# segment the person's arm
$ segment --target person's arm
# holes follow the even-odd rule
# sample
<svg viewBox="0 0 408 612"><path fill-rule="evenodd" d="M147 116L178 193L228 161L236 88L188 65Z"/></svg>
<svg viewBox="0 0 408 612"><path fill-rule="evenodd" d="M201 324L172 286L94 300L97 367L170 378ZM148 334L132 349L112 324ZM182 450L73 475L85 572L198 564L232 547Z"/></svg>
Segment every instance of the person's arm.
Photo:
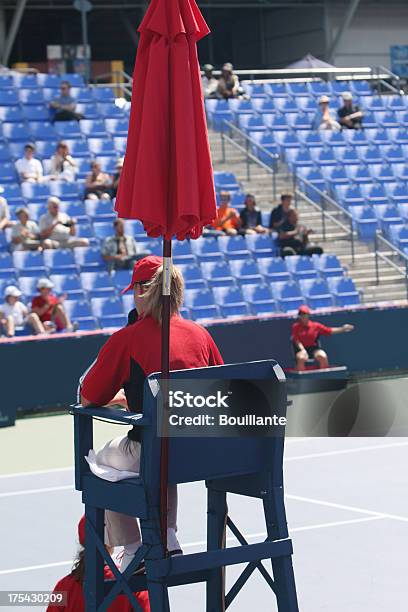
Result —
<svg viewBox="0 0 408 612"><path fill-rule="evenodd" d="M96 182L94 173L89 173L91 174L88 174L85 180L85 186L88 188L92 188L96 186L97 184L97 180Z"/></svg>
<svg viewBox="0 0 408 612"><path fill-rule="evenodd" d="M49 310L50 306L49 302L47 300L46 303L41 307L36 305L35 300L33 300L32 304L31 311L36 314L40 317L42 316Z"/></svg>
<svg viewBox="0 0 408 612"><path fill-rule="evenodd" d="M36 165L37 169L36 170L36 177L37 181L41 181L43 177L43 168L42 164L40 160L37 160L38 163Z"/></svg>
<svg viewBox="0 0 408 612"><path fill-rule="evenodd" d="M300 340L297 331L297 324L295 323L292 327L291 341L296 348L296 349L301 350L305 350L304 346Z"/></svg>
<svg viewBox="0 0 408 612"><path fill-rule="evenodd" d="M102 246L101 252L103 258L106 262L119 261L123 259L123 256L119 254L114 252L114 241L110 238L106 238Z"/></svg>
<svg viewBox="0 0 408 612"><path fill-rule="evenodd" d="M72 218L68 220L72 223L69 229L70 230L70 234L71 236L75 236L76 234L76 219L74 218Z"/></svg>
<svg viewBox="0 0 408 612"><path fill-rule="evenodd" d="M239 79L237 75L233 75L234 84L232 90L233 95L235 95L238 93L239 87Z"/></svg>
<svg viewBox="0 0 408 612"><path fill-rule="evenodd" d="M343 326L339 327L332 327L331 330L331 334L337 334L346 333L350 332L354 330L354 325L348 324L344 324Z"/></svg>
<svg viewBox="0 0 408 612"><path fill-rule="evenodd" d="M40 237L42 240L47 239L51 235L55 228L59 223L59 221L55 222L48 226L45 225L45 221L42 222L40 218Z"/></svg>
<svg viewBox="0 0 408 612"><path fill-rule="evenodd" d="M294 237L298 234L298 228L293 229L295 230L285 231L279 231L279 239L284 239Z"/></svg>

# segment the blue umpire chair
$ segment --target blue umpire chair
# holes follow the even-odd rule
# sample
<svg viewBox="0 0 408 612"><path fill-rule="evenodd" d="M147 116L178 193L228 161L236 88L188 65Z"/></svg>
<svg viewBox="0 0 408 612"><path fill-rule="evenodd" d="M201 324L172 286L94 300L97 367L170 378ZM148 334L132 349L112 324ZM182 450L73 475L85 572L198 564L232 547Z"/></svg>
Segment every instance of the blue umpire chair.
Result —
<svg viewBox="0 0 408 612"><path fill-rule="evenodd" d="M110 408L77 406L73 408L75 426L75 467L76 489L82 491L86 520L86 545L85 552L86 570L84 591L87 612L106 611L120 591L126 594L135 610L141 610L132 593L148 588L151 612L169 612L168 587L206 581L206 612L221 612L228 608L253 572L258 569L274 593L279 612L299 612L291 556L293 551L287 528L283 488L283 474L284 428L277 437L169 437L169 485L205 480L208 495L207 524L207 550L203 552L165 557L160 529L160 456L161 440L158 434L158 412L156 408L159 392L160 374L152 374L145 381L142 415ZM85 457L93 446L93 418L141 428L141 476L113 483L99 478L90 471ZM287 401L285 379L282 369L274 360L261 361L172 372L171 379L249 381L270 379L277 394L273 410L277 416L286 416ZM139 518L143 543L125 572L121 575L104 546L104 514L105 508ZM261 499L263 504L267 537L262 543L249 544L228 515L227 492ZM225 594L225 566L247 563L246 567L229 592ZM240 546L225 548L225 527L230 529ZM103 582L103 563L109 565L117 580ZM145 575L133 575L143 558L145 562ZM260 561L271 559L273 578Z"/></svg>

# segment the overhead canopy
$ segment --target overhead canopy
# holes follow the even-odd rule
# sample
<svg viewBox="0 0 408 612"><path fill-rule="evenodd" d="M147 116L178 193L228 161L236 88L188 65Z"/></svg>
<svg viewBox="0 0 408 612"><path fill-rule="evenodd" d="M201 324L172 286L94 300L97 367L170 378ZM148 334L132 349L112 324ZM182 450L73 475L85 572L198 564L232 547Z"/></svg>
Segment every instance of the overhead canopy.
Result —
<svg viewBox="0 0 408 612"><path fill-rule="evenodd" d="M286 68L291 69L304 69L311 68L309 69L320 68L336 68L332 65L313 56L313 55L309 53L301 59L287 66Z"/></svg>

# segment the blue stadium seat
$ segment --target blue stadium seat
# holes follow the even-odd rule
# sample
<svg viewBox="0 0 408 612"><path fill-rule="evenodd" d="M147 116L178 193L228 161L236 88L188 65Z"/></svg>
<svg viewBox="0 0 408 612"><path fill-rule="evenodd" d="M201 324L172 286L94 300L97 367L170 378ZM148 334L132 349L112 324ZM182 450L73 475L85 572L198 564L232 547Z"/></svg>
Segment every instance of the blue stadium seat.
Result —
<svg viewBox="0 0 408 612"><path fill-rule="evenodd" d="M229 108L229 104L227 100L215 100L206 100L205 105L206 110L208 119L210 124L214 130L218 131L222 131L224 128L224 121L233 121L233 113Z"/></svg>
<svg viewBox="0 0 408 612"><path fill-rule="evenodd" d="M199 288L207 288L207 282L203 279L201 267L196 264L178 264L178 268L179 267L184 279L186 289Z"/></svg>
<svg viewBox="0 0 408 612"><path fill-rule="evenodd" d="M299 285L294 281L288 281L276 282L271 285L273 295L279 306L279 309L285 312L293 311L297 311L300 306L304 303L304 299L300 291Z"/></svg>
<svg viewBox="0 0 408 612"><path fill-rule="evenodd" d="M22 194L20 185L16 183L12 184L6 184L1 186L0 195L7 200L9 204L23 204L22 199Z"/></svg>
<svg viewBox="0 0 408 612"><path fill-rule="evenodd" d="M272 134L268 132L256 132L254 133L250 132L249 136L253 142L252 149L253 154L259 158L262 162L268 165L272 165L278 157L279 151L274 138Z"/></svg>
<svg viewBox="0 0 408 612"><path fill-rule="evenodd" d="M91 246L97 243L96 242L92 224L88 222L79 222L76 228L76 236L83 238L87 238L89 241Z"/></svg>
<svg viewBox="0 0 408 612"><path fill-rule="evenodd" d="M0 232L0 251L4 251L8 250L9 246L9 242L8 242L7 238L9 235L9 231L5 230L7 231L4 231ZM14 208L9 207L10 217L11 220L16 221L16 217Z"/></svg>
<svg viewBox="0 0 408 612"><path fill-rule="evenodd" d="M94 138L98 137L99 138L105 138L107 137L105 125L104 121L100 119L94 120L82 119L84 120L79 121L79 125L80 131L83 135ZM106 121L111 121L110 119Z"/></svg>
<svg viewBox="0 0 408 612"><path fill-rule="evenodd" d="M85 84L83 75L78 73L64 73L59 76L59 81L68 81L73 88L76 87L84 87Z"/></svg>
<svg viewBox="0 0 408 612"><path fill-rule="evenodd" d="M313 147L322 147L323 145L322 137L320 132L307 130L302 130L297 133L298 139L300 145L308 148Z"/></svg>
<svg viewBox="0 0 408 612"><path fill-rule="evenodd" d="M14 163L3 161L0 165L0 184L9 183L15 183L18 179L17 173L15 168Z"/></svg>
<svg viewBox="0 0 408 612"><path fill-rule="evenodd" d="M408 203L401 203L399 204L398 205L398 210L401 217L404 221L405 222L407 222L408 220Z"/></svg>
<svg viewBox="0 0 408 612"><path fill-rule="evenodd" d="M346 166L345 169L346 174L349 180L362 185L366 184L371 185L373 181L368 166L363 163L354 165L352 164Z"/></svg>
<svg viewBox="0 0 408 612"><path fill-rule="evenodd" d="M18 89L18 95L20 103L24 105L32 105L36 106L41 104L44 109L44 94L42 88L30 88L24 89ZM50 112L47 106L47 115L46 119L50 118Z"/></svg>
<svg viewBox="0 0 408 612"><path fill-rule="evenodd" d="M275 112L277 113L265 114L263 116L263 120L264 124L268 129L273 131L286 130L288 129L288 127L285 114L280 112Z"/></svg>
<svg viewBox="0 0 408 612"><path fill-rule="evenodd" d="M46 249L44 252L44 264L49 270L51 274L72 274L77 272L78 267L74 259L74 255L71 249Z"/></svg>
<svg viewBox="0 0 408 612"><path fill-rule="evenodd" d="M153 255L162 256L163 251L162 242L160 239L150 239L150 240L143 243L143 250Z"/></svg>
<svg viewBox="0 0 408 612"><path fill-rule="evenodd" d="M388 134L390 139L393 143L403 145L407 145L408 143L408 135L407 131L406 126L397 128L390 129L388 130ZM408 127L408 122L407 125Z"/></svg>
<svg viewBox="0 0 408 612"><path fill-rule="evenodd" d="M124 118L125 116L123 109L119 108L116 104L112 103L98 103L97 106L97 111L99 116L105 119L110 118Z"/></svg>
<svg viewBox="0 0 408 612"><path fill-rule="evenodd" d="M282 97L286 96L288 91L287 86L285 83L266 83L264 86L264 90L266 94L270 97Z"/></svg>
<svg viewBox="0 0 408 612"><path fill-rule="evenodd" d="M109 102L114 100L114 92L112 88L110 87L94 87L92 90L93 96L96 102Z"/></svg>
<svg viewBox="0 0 408 612"><path fill-rule="evenodd" d="M301 112L287 114L287 122L289 126L293 129L298 130L307 130L309 129L313 119L311 113L300 111Z"/></svg>
<svg viewBox="0 0 408 612"><path fill-rule="evenodd" d="M264 124L262 116L243 114L238 116L238 125L240 129L246 132L266 132L266 127Z"/></svg>
<svg viewBox="0 0 408 612"><path fill-rule="evenodd" d="M241 81L241 84L251 99L265 98L266 95L263 83L249 82L245 81Z"/></svg>
<svg viewBox="0 0 408 612"><path fill-rule="evenodd" d="M42 276L46 275L46 269L42 252L34 251L15 251L13 254L13 258L14 266L19 273L23 273L27 276Z"/></svg>
<svg viewBox="0 0 408 612"><path fill-rule="evenodd" d="M9 147L7 143L3 142L0 142L0 162L9 162L11 159L11 152Z"/></svg>
<svg viewBox="0 0 408 612"><path fill-rule="evenodd" d="M185 289L184 303L187 308L189 308L193 319L198 320L216 318L220 316L220 312L218 306L215 305L213 292L209 289Z"/></svg>
<svg viewBox="0 0 408 612"><path fill-rule="evenodd" d="M228 259L244 259L248 257L249 253L245 239L244 240L243 236L239 236L219 237L218 241L221 252L223 252Z"/></svg>
<svg viewBox="0 0 408 612"><path fill-rule="evenodd" d="M53 292L57 294L57 295L66 294L68 299L73 299L82 300L86 297L83 289L80 282L80 278L77 274L70 272L72 273L56 273L50 275L50 279L54 285Z"/></svg>
<svg viewBox="0 0 408 612"><path fill-rule="evenodd" d="M379 183L372 183L374 184L362 185L361 190L363 197L365 197L368 202L372 204L380 204L388 202L388 198L383 185Z"/></svg>
<svg viewBox="0 0 408 612"><path fill-rule="evenodd" d="M103 156L99 158L99 161L101 166L101 170L106 173L110 175L111 175L115 174L116 170L117 157L116 154L113 156Z"/></svg>
<svg viewBox="0 0 408 612"><path fill-rule="evenodd" d="M350 145L343 147L334 147L333 152L335 157L338 162L344 164L354 164L359 163L360 160L357 151L357 147L351 146Z"/></svg>
<svg viewBox="0 0 408 612"><path fill-rule="evenodd" d="M269 281L274 282L285 281L290 280L291 277L287 269L286 260L280 257L271 257L258 260L258 266L261 274Z"/></svg>
<svg viewBox="0 0 408 612"><path fill-rule="evenodd" d="M40 184L24 182L21 186L21 192L24 198L31 202L35 202L39 203L47 201L50 196L50 188L49 184Z"/></svg>
<svg viewBox="0 0 408 612"><path fill-rule="evenodd" d="M230 195L231 195L231 206L237 208L241 208L243 207L246 196L245 192L239 191L232 191ZM217 204L218 202L218 197L217 199Z"/></svg>
<svg viewBox="0 0 408 612"><path fill-rule="evenodd" d="M383 163L375 164L371 163L368 167L370 175L378 182L386 185L388 183L395 181L395 177L392 165L388 163Z"/></svg>
<svg viewBox="0 0 408 612"><path fill-rule="evenodd" d="M408 181L408 164L393 164L394 176L395 174L396 179L403 181Z"/></svg>
<svg viewBox="0 0 408 612"><path fill-rule="evenodd" d="M222 317L237 317L250 315L248 305L245 301L240 287L215 287L213 291L216 304L219 306Z"/></svg>
<svg viewBox="0 0 408 612"><path fill-rule="evenodd" d="M312 158L310 152L314 149L309 149L305 147L301 147L297 149L293 148L285 151L285 158L288 165L297 168L297 167L314 166L314 162Z"/></svg>
<svg viewBox="0 0 408 612"><path fill-rule="evenodd" d="M118 290L118 291L122 291L124 288L128 287L131 281L132 274L132 270L116 270L111 273L111 277L113 284ZM131 308L134 308L134 302L132 292L129 292L129 296L131 299Z"/></svg>
<svg viewBox="0 0 408 612"><path fill-rule="evenodd" d="M18 285L24 296L26 303L31 303L33 297L38 294L37 286L40 275L36 275L34 276L20 276L18 280Z"/></svg>
<svg viewBox="0 0 408 612"><path fill-rule="evenodd" d="M128 126L129 122L127 118L111 118L105 120L106 131L113 136L128 136ZM89 135L95 136L99 136L99 134L96 134L92 131ZM102 133L101 136L105 136Z"/></svg>
<svg viewBox="0 0 408 612"><path fill-rule="evenodd" d="M36 140L35 144L36 146L36 150L35 155L40 158L46 159L50 159L55 152L56 146L54 141L50 140Z"/></svg>
<svg viewBox="0 0 408 612"><path fill-rule="evenodd" d="M348 277L334 277L328 279L328 283L330 290L334 296L336 306L344 307L356 305L360 304L360 297L352 279Z"/></svg>
<svg viewBox="0 0 408 612"><path fill-rule="evenodd" d="M332 92L330 86L327 82L323 81L313 81L308 83L308 87L311 94L315 96L320 96L325 95L330 96Z"/></svg>
<svg viewBox="0 0 408 612"><path fill-rule="evenodd" d="M306 82L294 82L292 83L287 83L287 90L290 95L295 96L301 96L305 97L308 96L309 98L309 90Z"/></svg>
<svg viewBox="0 0 408 612"><path fill-rule="evenodd" d="M326 280L322 279L305 279L299 281L301 292L306 298L308 305L312 308L330 308L333 304L333 298L331 294Z"/></svg>
<svg viewBox="0 0 408 612"><path fill-rule="evenodd" d="M127 140L128 139L124 136L115 136L113 139L115 151L120 155L124 155L126 150Z"/></svg>
<svg viewBox="0 0 408 612"><path fill-rule="evenodd" d="M394 183L389 183L386 187L386 192L389 197L394 204L401 203L408 203L408 186L406 182L401 181Z"/></svg>
<svg viewBox="0 0 408 612"><path fill-rule="evenodd" d="M268 233L269 234L258 234L246 235L245 239L247 247L251 253L253 253L258 260L262 258L269 258L275 256L277 253L277 247L275 242L272 236ZM269 218L268 220L267 227L269 226Z"/></svg>
<svg viewBox="0 0 408 612"><path fill-rule="evenodd" d="M101 114L97 106L93 103L80 103L76 105L76 112L81 114L85 119L101 119ZM76 132L73 136L77 136ZM74 122L77 123L77 121ZM61 123L63 122L58 122Z"/></svg>
<svg viewBox="0 0 408 612"><path fill-rule="evenodd" d="M317 167L301 167L297 169L297 176L299 180L303 179L314 186L321 191L324 191L326 186L325 183L325 178L321 170ZM309 188L307 184L302 185L302 190L311 198L313 194L313 190L309 190L312 192L308 193ZM333 167L329 166L324 168L325 173L327 171L331 172L333 169Z"/></svg>
<svg viewBox="0 0 408 612"><path fill-rule="evenodd" d="M367 102L365 104L365 108L372 111L381 111L386 109L386 104L383 96L374 95L369 98L367 98Z"/></svg>
<svg viewBox="0 0 408 612"><path fill-rule="evenodd" d="M116 154L115 145L114 141L110 139L92 138L88 138L88 146L91 153L99 158L105 156L115 156Z"/></svg>
<svg viewBox="0 0 408 612"><path fill-rule="evenodd" d="M47 121L49 118L49 111L47 107L42 104L38 104L34 105L23 105L22 110L23 119L29 121Z"/></svg>
<svg viewBox="0 0 408 612"><path fill-rule="evenodd" d="M235 285L235 283L229 263L223 261L217 262L204 262L201 264L202 276L206 280L209 287L224 286L230 286Z"/></svg>
<svg viewBox="0 0 408 612"><path fill-rule="evenodd" d="M191 241L191 249L193 254L195 255L198 262L224 261L224 254L220 250L218 239L213 237L202 237Z"/></svg>
<svg viewBox="0 0 408 612"><path fill-rule="evenodd" d="M380 128L374 129L366 129L365 132L368 141L374 144L387 145L392 144L389 137L388 132L385 128Z"/></svg>
<svg viewBox="0 0 408 612"><path fill-rule="evenodd" d="M275 111L275 107L274 100L269 98L260 98L252 101L252 102L248 108L250 108L252 113L254 111L259 114L272 113ZM241 114L241 108L240 106L238 112ZM237 112L236 110L233 112ZM230 105L231 108L231 102Z"/></svg>
<svg viewBox="0 0 408 612"><path fill-rule="evenodd" d="M240 188L239 183L238 183L234 174L230 172L216 171L214 173L214 177L215 189L218 191L222 190L231 191L239 190Z"/></svg>
<svg viewBox="0 0 408 612"><path fill-rule="evenodd" d="M64 200L77 200L79 196L79 188L78 183L71 183L60 181L51 181L49 187L51 195L56 196Z"/></svg>
<svg viewBox="0 0 408 612"><path fill-rule="evenodd" d="M98 328L97 320L92 314L89 302L86 300L79 300L76 299L72 300L66 300L64 303L64 307L66 311L72 322L74 322L78 324L80 330L94 330Z"/></svg>
<svg viewBox="0 0 408 612"><path fill-rule="evenodd" d="M373 128L377 127L377 123L375 115L375 112L369 110L365 110L364 113L363 124L365 129L369 128Z"/></svg>
<svg viewBox="0 0 408 612"><path fill-rule="evenodd" d="M331 277L344 275L344 270L337 256L332 254L326 254L318 255L314 254L316 255L312 255L312 262L315 268L320 274L326 278Z"/></svg>
<svg viewBox="0 0 408 612"><path fill-rule="evenodd" d="M334 148L328 146L324 146L321 148L316 147L310 150L310 154L313 161L320 166L332 165L336 165L337 161L334 152Z"/></svg>
<svg viewBox="0 0 408 612"><path fill-rule="evenodd" d="M0 106L15 106L19 104L19 100L17 92L14 88L9 88L11 89L0 89Z"/></svg>
<svg viewBox="0 0 408 612"><path fill-rule="evenodd" d="M89 224L89 219L84 207L84 202L77 200L66 201L62 201L60 206L60 210L65 213L72 217L75 217L79 224Z"/></svg>
<svg viewBox="0 0 408 612"><path fill-rule="evenodd" d="M79 179L85 179L90 172L90 170L91 172L89 155L85 157L79 157L75 156L75 160L77 164L77 169L76 178Z"/></svg>
<svg viewBox="0 0 408 612"><path fill-rule="evenodd" d="M19 106L7 106L9 107L3 106L5 107L0 107L0 121L13 122L23 122L25 119L22 110Z"/></svg>
<svg viewBox="0 0 408 612"><path fill-rule="evenodd" d="M383 232L387 234L388 230L391 225L403 224L404 222L397 207L394 205L381 204L373 206L373 211L380 225Z"/></svg>
<svg viewBox="0 0 408 612"><path fill-rule="evenodd" d="M286 152L288 148L293 148L298 149L301 145L296 132L291 130L280 131L278 130L274 135L274 139L277 146L284 149Z"/></svg>
<svg viewBox="0 0 408 612"><path fill-rule="evenodd" d="M4 122L1 127L4 138L10 141L15 142L27 142L30 138L28 133L27 124L24 122L15 123L13 122Z"/></svg>
<svg viewBox="0 0 408 612"><path fill-rule="evenodd" d="M31 134L35 141L40 140L49 140L54 141L54 144L58 139L58 135L53 125L49 122L38 121L40 122L30 122L29 127Z"/></svg>
<svg viewBox="0 0 408 612"><path fill-rule="evenodd" d="M389 225L389 235L392 242L401 249L404 249L408 247L408 224L403 225L397 224L395 225Z"/></svg>
<svg viewBox="0 0 408 612"><path fill-rule="evenodd" d="M393 144L384 148L383 150L383 155L386 161L390 163L404 163L406 159L406 156L401 145L399 144Z"/></svg>
<svg viewBox="0 0 408 612"><path fill-rule="evenodd" d="M0 77L0 89L8 89L13 88L14 84L13 78L11 74L1 74Z"/></svg>
<svg viewBox="0 0 408 612"><path fill-rule="evenodd" d="M322 141L324 145L332 147L344 147L348 144L352 144L347 141L345 137L345 131L337 131L339 132L328 130L319 132Z"/></svg>
<svg viewBox="0 0 408 612"><path fill-rule="evenodd" d="M351 91L350 90L350 83L349 81L345 81L333 80L335 81L331 81L330 85L333 95L341 96L342 93Z"/></svg>
<svg viewBox="0 0 408 612"><path fill-rule="evenodd" d="M126 220L125 223L125 233L135 237L139 239L141 236L145 237L146 235L143 224L140 220ZM112 207L112 202L111 205Z"/></svg>
<svg viewBox="0 0 408 612"><path fill-rule="evenodd" d="M239 285L257 283L263 282L263 279L260 273L257 262L254 260L248 259L243 260L230 261L230 266L232 273L236 280Z"/></svg>
<svg viewBox="0 0 408 612"><path fill-rule="evenodd" d="M64 138L64 141L67 145L71 153L75 158L80 157L89 157L89 148L87 138L75 139Z"/></svg>
<svg viewBox="0 0 408 612"><path fill-rule="evenodd" d="M191 244L189 240L177 241L179 240L172 240L172 253L173 259L176 264L185 263L195 263L196 259L191 250Z"/></svg>
<svg viewBox="0 0 408 612"><path fill-rule="evenodd" d="M85 87L71 87L71 96L76 100L78 104L87 104L91 105L95 108L95 103L91 88ZM80 113L78 105L76 109Z"/></svg>
<svg viewBox="0 0 408 612"><path fill-rule="evenodd" d="M297 106L300 111L311 112L315 112L316 110L316 102L315 100L312 96L306 95L307 96L301 95L295 97L295 99Z"/></svg>
<svg viewBox="0 0 408 612"><path fill-rule="evenodd" d="M86 272L101 271L106 269L106 262L102 259L100 247L78 247L74 249L74 256L76 264L81 268L81 272Z"/></svg>
<svg viewBox="0 0 408 612"><path fill-rule="evenodd" d="M369 241L374 239L377 227L377 220L372 207L370 206L356 206L351 209L351 213L353 217L353 226L357 229L359 238L361 240L369 240Z"/></svg>
<svg viewBox="0 0 408 612"><path fill-rule="evenodd" d="M253 314L269 314L276 311L276 303L273 298L270 286L266 284L260 284L246 284L242 286L242 290L245 301L247 302Z"/></svg>
<svg viewBox="0 0 408 612"><path fill-rule="evenodd" d="M70 138L72 139L77 138L81 138L82 134L79 126L79 122L75 120L71 121L59 121L54 123L54 128L59 138Z"/></svg>
<svg viewBox="0 0 408 612"><path fill-rule="evenodd" d="M15 276L15 268L12 256L7 252L0 251L0 278L11 278Z"/></svg>
<svg viewBox="0 0 408 612"><path fill-rule="evenodd" d="M375 118L377 125L386 128L399 128L399 122L394 111L392 110L387 110L385 111L375 111Z"/></svg>
<svg viewBox="0 0 408 612"><path fill-rule="evenodd" d="M361 146L357 146L356 149L358 155L361 161L369 164L382 162L383 158L381 150L378 145L370 145L366 146L365 145Z"/></svg>
<svg viewBox="0 0 408 612"><path fill-rule="evenodd" d="M45 88L43 87L50 88L58 88L60 84L61 80L60 76L56 75L57 74L39 73L41 74L37 74L37 81L39 86Z"/></svg>
<svg viewBox="0 0 408 612"><path fill-rule="evenodd" d="M389 109L398 110L406 110L407 108L407 99L406 95L389 95L391 96L387 96L387 106Z"/></svg>
<svg viewBox="0 0 408 612"><path fill-rule="evenodd" d="M342 185L336 186L334 191L336 198L340 205L346 208L351 206L358 205L356 206L364 205L365 201L363 194L362 194L360 185L354 184L348 185Z"/></svg>
<svg viewBox="0 0 408 612"><path fill-rule="evenodd" d="M93 272L81 272L80 276L82 288L88 292L89 297L112 297L116 295L116 291L109 274L105 271L95 271Z"/></svg>
<svg viewBox="0 0 408 612"><path fill-rule="evenodd" d="M356 130L350 129L352 130L344 130L342 133L345 141L350 144L362 146L367 146L370 142L367 133L366 135L366 130ZM371 133L375 132L377 130L371 130Z"/></svg>
<svg viewBox="0 0 408 612"><path fill-rule="evenodd" d="M351 88L352 92L360 96L368 96L372 95L373 91L370 86L368 82L363 80L351 80L350 83Z"/></svg>
<svg viewBox="0 0 408 612"><path fill-rule="evenodd" d="M280 112L286 115L289 113L296 113L298 109L296 101L292 98L288 97L276 97L274 100L275 109Z"/></svg>
<svg viewBox="0 0 408 612"><path fill-rule="evenodd" d="M91 299L91 306L94 317L97 317L102 328L107 327L121 327L126 325L127 319L124 313L123 304L121 299L117 297L95 297Z"/></svg>
<svg viewBox="0 0 408 612"><path fill-rule="evenodd" d="M18 282L15 276L14 277L10 276L7 278L2 278L0 275L0 293L1 299L3 299L4 293L5 288L9 285L13 285L18 286Z"/></svg>
<svg viewBox="0 0 408 612"><path fill-rule="evenodd" d="M298 255L285 258L287 269L294 279L297 280L311 278L316 278L318 275L316 271L311 257L303 255Z"/></svg>
<svg viewBox="0 0 408 612"><path fill-rule="evenodd" d="M117 216L113 209L113 205L112 201L108 200L85 200L85 210L87 215L94 221L110 221L109 225L110 229L110 236L113 232L112 222Z"/></svg>

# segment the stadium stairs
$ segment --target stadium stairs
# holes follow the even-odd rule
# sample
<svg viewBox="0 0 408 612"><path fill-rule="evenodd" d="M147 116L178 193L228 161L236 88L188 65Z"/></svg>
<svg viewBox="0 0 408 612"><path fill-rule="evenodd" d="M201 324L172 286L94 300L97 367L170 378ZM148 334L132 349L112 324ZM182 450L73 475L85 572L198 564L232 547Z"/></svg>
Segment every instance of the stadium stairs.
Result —
<svg viewBox="0 0 408 612"><path fill-rule="evenodd" d="M324 232L320 207L298 191L296 195L296 204L303 224L314 229L312 240L324 248L325 253L337 255L342 265L347 268L361 295L361 302L366 303L389 301L405 301L407 297L405 270L397 260L394 266L381 258L376 261L373 245L359 240L354 232L354 263L351 251L350 233L338 211L330 211L331 218L326 216ZM250 163L249 181L245 154L228 141L222 142L220 133L210 129L209 134L214 170L233 172L245 191L255 195L258 205L262 212L271 210L278 202L280 193L287 191L294 192L293 177L284 163L280 161L276 177L276 194L275 198L271 174L254 162ZM392 257L392 249L382 251L383 255ZM378 284L377 280L376 265L378 265Z"/></svg>

